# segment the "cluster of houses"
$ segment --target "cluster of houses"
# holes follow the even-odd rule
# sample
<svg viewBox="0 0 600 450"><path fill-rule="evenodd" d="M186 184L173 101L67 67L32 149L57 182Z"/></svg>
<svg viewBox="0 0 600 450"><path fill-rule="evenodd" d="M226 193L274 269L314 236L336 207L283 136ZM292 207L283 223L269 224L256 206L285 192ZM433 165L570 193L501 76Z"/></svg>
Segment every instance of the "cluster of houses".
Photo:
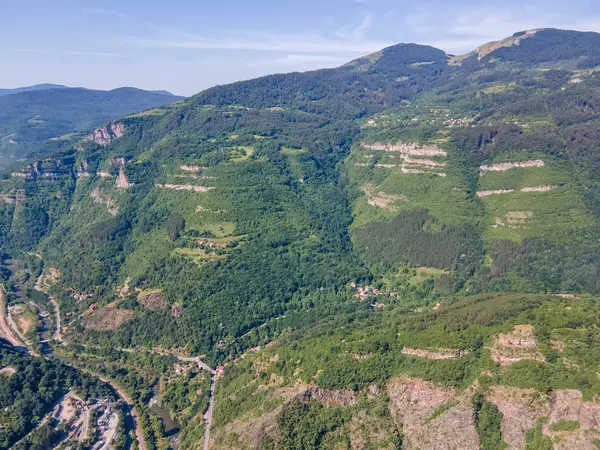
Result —
<svg viewBox="0 0 600 450"><path fill-rule="evenodd" d="M71 296L73 298L79 302L82 301L84 301L94 296L94 294L80 294L72 293Z"/></svg>
<svg viewBox="0 0 600 450"><path fill-rule="evenodd" d="M391 297L398 297L398 293L394 291L390 291L390 292L379 289L369 285L359 286L353 281L350 285L351 288L357 290L357 292L354 296L362 300L370 300L374 297L383 295ZM379 302L374 301L371 304L372 307L377 308L383 308L385 305Z"/></svg>

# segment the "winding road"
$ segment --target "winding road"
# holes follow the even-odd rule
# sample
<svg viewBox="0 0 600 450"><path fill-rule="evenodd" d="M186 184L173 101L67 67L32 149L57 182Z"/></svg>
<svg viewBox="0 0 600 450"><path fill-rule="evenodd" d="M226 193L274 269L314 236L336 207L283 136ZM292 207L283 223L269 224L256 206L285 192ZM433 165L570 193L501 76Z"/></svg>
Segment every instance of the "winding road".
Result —
<svg viewBox="0 0 600 450"><path fill-rule="evenodd" d="M59 305L52 296L51 296L45 291L41 287L41 283L43 278L44 272L43 274L43 270L36 282L34 289L39 292L44 293L48 297L48 301L53 304L55 315L55 329L52 335L53 339L58 342L62 342L62 337L60 332L61 328L61 321Z"/></svg>
<svg viewBox="0 0 600 450"><path fill-rule="evenodd" d="M139 450L147 450L146 444L144 438L139 422L139 418L135 410L134 403L124 390L113 381L89 370L81 368L61 359L62 362L78 370L83 371L109 385L114 389L123 401L131 407L130 411L134 426L134 430L139 446ZM6 293L4 286L0 285L0 336L8 341L17 349L28 352L28 348L18 338L15 332L16 326L12 321L6 305ZM47 295L50 302L53 304L56 317L53 337L56 341L61 342L62 338L60 334L60 313L59 306L52 296L48 295L41 287L41 281L43 277L43 271L36 283L34 289Z"/></svg>
<svg viewBox="0 0 600 450"><path fill-rule="evenodd" d="M217 375L217 372L202 361L200 357L187 357L175 355L164 352L152 351L155 353L167 356L174 356L179 360L183 362L191 362L196 363L201 370L208 371L211 375L211 381L209 397L209 406L204 416L205 426L204 444L203 449L208 450L210 443L210 432L213 420L213 414L215 397L214 399ZM130 349L120 349L124 351L133 351Z"/></svg>
<svg viewBox="0 0 600 450"><path fill-rule="evenodd" d="M209 372L211 376L210 392L209 397L209 406L204 416L205 426L204 444L203 449L208 450L210 445L210 434L213 418L217 372L201 360L200 357L187 357L175 355L164 352L152 351L155 353L167 356L176 356L177 359L184 362L192 362L198 365L200 369ZM134 424L134 429L140 450L147 450L143 435L133 401L122 388L113 381L89 370L77 367L65 361L62 362L83 371L99 379L103 382L108 384L116 391L123 401L131 406L131 414ZM27 349L15 334L14 329L10 325L11 320L6 305L6 293L3 286L0 287L0 307L1 311L0 322L0 337L6 338L14 347ZM53 339L58 342L62 342L61 329L61 322L59 306L55 299L42 289L41 284L44 275L43 271L36 282L34 289L47 295L49 302L53 304L55 315L55 329L53 333ZM119 350L127 352L134 352L138 350L118 348Z"/></svg>
<svg viewBox="0 0 600 450"><path fill-rule="evenodd" d="M24 343L18 337L11 325L11 320L8 311L6 303L6 292L4 286L0 284L0 336L6 340L12 345L18 349L24 348Z"/></svg>

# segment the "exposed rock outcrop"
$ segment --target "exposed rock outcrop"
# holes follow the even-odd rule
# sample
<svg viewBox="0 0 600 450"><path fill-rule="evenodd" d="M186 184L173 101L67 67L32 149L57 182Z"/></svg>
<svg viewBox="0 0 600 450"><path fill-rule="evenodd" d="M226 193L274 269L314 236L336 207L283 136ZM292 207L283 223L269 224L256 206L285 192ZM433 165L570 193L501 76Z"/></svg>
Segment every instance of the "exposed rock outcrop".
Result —
<svg viewBox="0 0 600 450"><path fill-rule="evenodd" d="M88 177L92 174L89 173L89 169L87 161L84 158L77 166L76 178L81 178Z"/></svg>
<svg viewBox="0 0 600 450"><path fill-rule="evenodd" d="M456 398L456 392L452 389L444 388L423 380L412 378L395 378L388 383L387 391L390 398L389 408L392 416L396 422L402 429L409 448L446 449L479 449L479 443L474 424L472 409L469 402L460 403L435 417L431 417L439 406Z"/></svg>
<svg viewBox="0 0 600 450"><path fill-rule="evenodd" d="M404 347L401 352L403 354L422 357L425 358L435 360L452 359L456 359L468 354L469 352L464 350L458 349L439 348L434 350L420 349Z"/></svg>
<svg viewBox="0 0 600 450"><path fill-rule="evenodd" d="M367 197L367 202L369 205L379 207L385 209L391 210L395 210L394 203L398 200L404 200L406 196L399 194L389 194L380 191L376 193L374 192L374 188L372 184L365 184L362 189Z"/></svg>
<svg viewBox="0 0 600 450"><path fill-rule="evenodd" d="M12 195L6 194L0 194L0 204L15 204L16 202L16 197Z"/></svg>
<svg viewBox="0 0 600 450"><path fill-rule="evenodd" d="M494 190L490 190L480 191L476 192L476 195L481 198L493 195L505 194L514 192L514 189L498 189Z"/></svg>
<svg viewBox="0 0 600 450"><path fill-rule="evenodd" d="M536 360L542 362L546 361L545 356L539 352L534 334L532 325L526 324L524 325L516 325L511 333L499 334L491 349L492 360L503 366L509 365L515 362L523 360Z"/></svg>
<svg viewBox="0 0 600 450"><path fill-rule="evenodd" d="M547 414L548 401L546 397L542 395L533 389L521 389L503 386L492 386L486 399L496 405L498 409L503 415L501 430L503 440L508 444L510 449L523 449L525 446L525 434L527 430L535 427L539 419Z"/></svg>
<svg viewBox="0 0 600 450"><path fill-rule="evenodd" d="M505 171L516 168L522 168L541 167L545 165L543 160L529 160L531 161L514 162L510 162L500 163L488 165L481 165L480 168L481 171Z"/></svg>
<svg viewBox="0 0 600 450"><path fill-rule="evenodd" d="M154 291L141 294L141 292L138 296L138 300L146 309L155 310L160 310L168 308L168 304L164 299L161 290L156 290Z"/></svg>
<svg viewBox="0 0 600 450"><path fill-rule="evenodd" d="M133 186L133 184L128 182L126 175L124 166L120 166L119 174L116 181L116 187L120 189L125 189L129 188Z"/></svg>
<svg viewBox="0 0 600 450"><path fill-rule="evenodd" d="M206 192L215 189L215 187L211 187L194 185L185 185L165 184L156 184L155 186L160 189L182 190L186 190L198 192Z"/></svg>
<svg viewBox="0 0 600 450"><path fill-rule="evenodd" d="M84 141L89 142L93 142L99 145L106 146L110 145L114 140L120 138L125 134L126 128L124 124L120 122L112 122L108 124L103 126L96 129L89 135L85 136Z"/></svg>
<svg viewBox="0 0 600 450"><path fill-rule="evenodd" d="M110 331L118 329L122 324L134 318L136 312L129 310L117 309L113 307L107 307L99 311L96 311L86 318L83 324L86 329L97 331Z"/></svg>
<svg viewBox="0 0 600 450"><path fill-rule="evenodd" d="M447 152L445 150L441 149L434 145L420 145L416 143L409 143L399 142L395 144L389 144L378 142L373 144L362 144L365 148L378 151L395 152L401 153L406 155L421 156L447 156Z"/></svg>
<svg viewBox="0 0 600 450"><path fill-rule="evenodd" d="M196 172L202 170L208 169L209 168L205 166L189 165L180 165L180 169L187 172Z"/></svg>
<svg viewBox="0 0 600 450"><path fill-rule="evenodd" d="M115 216L118 214L119 208L115 200L111 197L107 195L103 195L99 187L97 187L90 193L90 197L93 198L95 203L103 204L106 205L109 215Z"/></svg>
<svg viewBox="0 0 600 450"><path fill-rule="evenodd" d="M544 192L552 190L558 188L558 186L546 185L544 186L538 186L524 187L519 190L522 192Z"/></svg>

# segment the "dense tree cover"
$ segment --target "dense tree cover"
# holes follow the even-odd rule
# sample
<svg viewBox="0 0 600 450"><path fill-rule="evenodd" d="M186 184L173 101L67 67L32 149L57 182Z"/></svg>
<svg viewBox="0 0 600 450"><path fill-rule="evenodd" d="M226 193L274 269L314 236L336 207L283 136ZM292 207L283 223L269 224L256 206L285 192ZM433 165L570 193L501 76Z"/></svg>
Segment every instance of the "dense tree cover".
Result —
<svg viewBox="0 0 600 450"><path fill-rule="evenodd" d="M484 387L492 383L549 390L559 388L581 388L586 396L598 389L597 300L586 297L566 313L564 300L540 295L476 295L491 291L600 293L599 275L600 160L597 156L600 131L600 77L571 70L592 64L597 51L588 47L598 36L544 30L512 47L500 47L484 58L471 57L449 66L445 53L427 46L397 45L338 68L299 74L277 75L210 89L180 104L118 120L128 132L108 146L55 140L39 150L41 155L56 154L22 169L28 179L3 177L0 207L0 246L21 259L25 250L42 253L45 267L58 269L60 277L51 289L69 323L69 337L88 346L59 350L59 354L115 380L133 396L151 449L167 445L162 424L145 406L159 383L161 404L188 426L181 442L198 440L203 429L201 413L206 406L207 379L195 374L166 382L156 375L171 371L172 358L124 352L117 348L178 348L205 356L210 364L233 362L249 349L278 339L278 359L271 367L229 366L222 384L224 391L238 393L218 406L215 419L222 425L243 413L272 404L266 389L257 393L255 381L270 381L270 372L292 384L297 378L328 388L348 388L358 392L402 372L461 390L478 380ZM493 175L481 177L479 165L514 159L545 159L551 179L572 190L568 200L583 200L576 223L536 234L531 230L497 239L486 221L495 209L475 194ZM414 177L413 192L428 191L418 204L409 195L401 206L359 217L355 201L364 194L364 181L345 168L359 142L400 141L438 145L447 151L447 177ZM345 410L332 411L311 400L291 403L277 418L288 448L314 448L346 426L352 414ZM520 323L533 323L545 364L527 360L502 369L491 362L488 348L496 335ZM484 401L476 401L474 412L482 448L501 448L498 411ZM452 347L470 352L458 359L428 360L401 353L403 346L421 348ZM129 320L103 331L88 325L108 305ZM399 294L359 299L350 282ZM205 192L169 191L155 186L167 183L215 188ZM547 179L508 174L502 182L517 184ZM557 334L568 343L562 357L548 344ZM158 291L164 303L145 305L141 294ZM131 186L117 189L114 179L123 169ZM399 155L375 155L374 164ZM562 358L570 358L579 368L567 367ZM382 183L382 170L368 182ZM545 441L533 432L530 442ZM52 438L40 432L39 442ZM441 205L456 200L456 208ZM111 177L93 176L100 170ZM81 301L78 294L94 294Z"/></svg>
<svg viewBox="0 0 600 450"><path fill-rule="evenodd" d="M0 135L13 139L2 139L0 146L0 159L2 165L11 164L33 151L38 151L44 142L52 138L57 138L70 133L86 131L108 120L132 113L174 102L182 98L131 88L122 88L109 91L102 91L79 88L61 88L20 92L0 97ZM72 138L64 141L54 141L46 144L45 156L60 147L62 142L73 143Z"/></svg>
<svg viewBox="0 0 600 450"><path fill-rule="evenodd" d="M15 372L10 375L0 375L0 405L2 412L0 422L4 425L0 430L0 447L8 448L33 428L54 405L56 401L71 389L84 399L97 398L103 398L117 400L115 394L109 386L95 378L57 361L42 359L20 354L12 350L0 348L0 366L14 368ZM52 437L47 434L36 438L41 442Z"/></svg>
<svg viewBox="0 0 600 450"><path fill-rule="evenodd" d="M290 406L284 409L277 419L281 432L281 444L283 448L296 449L316 449L321 448L321 442L325 434L337 428L343 423L344 419L335 409L327 409L319 402L310 400L307 402L296 402Z"/></svg>
<svg viewBox="0 0 600 450"><path fill-rule="evenodd" d="M503 450L509 446L502 440L501 429L502 419L503 415L493 403L486 401L482 394L478 394L473 398L474 418L475 425L479 436L480 445L480 449L485 450Z"/></svg>
<svg viewBox="0 0 600 450"><path fill-rule="evenodd" d="M171 241L175 241L179 238L181 231L183 231L185 227L185 221L181 215L177 214L172 214L167 221L167 232L168 236Z"/></svg>
<svg viewBox="0 0 600 450"><path fill-rule="evenodd" d="M338 117L359 117L399 105L402 100L412 97L439 82L438 77L447 65L447 56L441 51L432 47L413 44L402 44L384 49L381 54L356 60L341 68L320 70L301 74L272 75L254 80L241 82L209 89L194 97L192 101L204 105L228 105L235 104L253 108L263 108L289 106L305 111Z"/></svg>
<svg viewBox="0 0 600 450"><path fill-rule="evenodd" d="M477 265L482 254L482 245L476 230L468 225L457 227L441 224L424 209L416 209L402 212L388 223L374 222L356 232L360 244L366 249L367 257L370 261L374 262L391 264L401 262L460 271L469 276Z"/></svg>
<svg viewBox="0 0 600 450"><path fill-rule="evenodd" d="M525 38L520 41L518 46L514 45L499 48L486 55L485 60L496 58L502 61L512 61L527 64L554 63L564 61L573 61L576 68L584 69L596 66L600 61L600 54L597 47L600 43L600 38L597 33L550 29L543 29L535 32L535 39ZM522 36L526 32L520 32L513 35L517 37Z"/></svg>
<svg viewBox="0 0 600 450"><path fill-rule="evenodd" d="M599 384L595 372L600 354L595 328L597 322L598 300L591 298L563 302L550 296L528 295L485 296L459 298L436 311L414 313L400 305L381 313L375 312L340 315L290 334L275 345L229 369L219 386L215 419L217 428L253 413L264 413L276 407L268 381L281 378L278 386L298 386L298 379L329 389L351 389L358 394L372 391L373 384L384 387L388 380L398 374L412 376L459 389L459 399L464 395L472 396L474 421L482 449L506 449L501 434L502 415L495 405L486 400L486 388L495 385L505 385L523 388L534 388L544 393L566 388L583 390L585 398L592 399ZM325 407L318 401L299 397L284 408L277 420L288 447L304 445L341 435L331 431L344 426L350 411L333 407ZM492 346L497 333L509 331L517 323L533 323L539 347L549 362L523 361L502 368L492 362L487 347ZM403 347L427 349L456 348L468 349L472 352L455 360L433 360L401 354ZM530 430L527 440L532 449L546 440L540 430ZM425 423L432 421L458 404L451 401L441 405ZM566 343L563 353L556 352L550 345L550 339L560 339ZM562 358L577 360L577 367L563 365ZM385 394L381 394L381 402L386 402ZM572 309L563 309L568 304Z"/></svg>

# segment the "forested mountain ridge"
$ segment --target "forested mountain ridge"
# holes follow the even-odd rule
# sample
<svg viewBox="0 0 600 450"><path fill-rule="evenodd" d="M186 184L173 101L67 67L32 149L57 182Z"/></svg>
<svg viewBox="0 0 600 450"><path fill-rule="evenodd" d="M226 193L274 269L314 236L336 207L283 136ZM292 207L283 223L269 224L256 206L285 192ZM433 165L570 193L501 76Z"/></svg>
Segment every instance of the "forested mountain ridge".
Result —
<svg viewBox="0 0 600 450"><path fill-rule="evenodd" d="M160 92L154 92L131 88L121 88L110 91L104 91L79 88L70 88L59 85L38 85L30 87L8 90L0 90L0 165L5 167L34 152L44 156L49 155L66 146L72 145L80 137L78 133L86 132L108 120L132 113L174 102L183 98Z"/></svg>
<svg viewBox="0 0 600 450"><path fill-rule="evenodd" d="M66 89L67 86L55 84L45 83L41 84L23 87L8 89L0 89L0 96L9 95L29 91L35 91L51 89Z"/></svg>
<svg viewBox="0 0 600 450"><path fill-rule="evenodd" d="M143 398L149 394L140 381L156 377L148 365L116 349L159 349L204 356L208 364L226 366L217 387L215 448L396 448L401 445L425 448L510 448L594 447L600 438L597 421L600 357L597 320L600 290L600 157L600 72L595 61L599 34L543 29L519 33L458 58L428 46L402 43L334 69L271 76L212 88L182 102L113 120L55 154L15 170L0 182L0 246L33 273L40 270L35 253L43 259L45 285L59 302L67 346L59 351L82 363L94 362L94 354L108 361L128 361L119 374ZM187 409L191 403L205 401L206 392L193 396L194 377L161 379L159 396L184 425L183 448L195 448L203 411ZM14 273L4 270L8 287L18 282ZM152 430L155 442L163 442L160 430Z"/></svg>

